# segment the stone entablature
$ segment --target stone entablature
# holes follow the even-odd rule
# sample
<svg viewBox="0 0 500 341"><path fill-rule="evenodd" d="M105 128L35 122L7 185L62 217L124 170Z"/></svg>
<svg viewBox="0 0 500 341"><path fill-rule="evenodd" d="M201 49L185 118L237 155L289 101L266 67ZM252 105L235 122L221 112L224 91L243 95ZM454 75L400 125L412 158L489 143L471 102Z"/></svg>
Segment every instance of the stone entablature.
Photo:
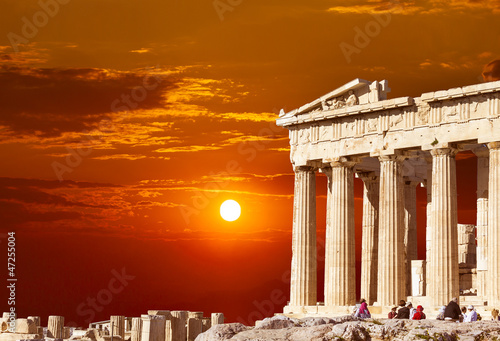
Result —
<svg viewBox="0 0 500 341"><path fill-rule="evenodd" d="M310 161L329 162L339 156L392 154L396 150L417 149L428 150L437 147L447 147L449 143L472 141L481 144L496 141L494 131L500 131L500 81L441 91L425 93L419 98L404 97L356 105L339 109L303 112L300 108L285 114L277 120L277 124L290 129L291 160L294 165L306 165ZM313 107L312 103L305 108ZM366 80L364 86L368 87Z"/></svg>

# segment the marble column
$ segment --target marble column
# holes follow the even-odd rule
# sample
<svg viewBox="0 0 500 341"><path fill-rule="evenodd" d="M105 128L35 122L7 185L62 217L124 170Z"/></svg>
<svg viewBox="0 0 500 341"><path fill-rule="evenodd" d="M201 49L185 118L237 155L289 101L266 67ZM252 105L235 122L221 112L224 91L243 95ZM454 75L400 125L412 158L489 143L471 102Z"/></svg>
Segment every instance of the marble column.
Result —
<svg viewBox="0 0 500 341"><path fill-rule="evenodd" d="M500 306L500 254L496 246L500 245L500 158L500 142L488 143L489 151L489 175L488 198L488 231L487 266L488 286L487 290L488 298L488 305L492 307Z"/></svg>
<svg viewBox="0 0 500 341"><path fill-rule="evenodd" d="M315 170L311 167L295 167L295 180L293 226L292 249L291 284L290 306L315 306L317 302L317 275L316 232L316 204L315 181Z"/></svg>
<svg viewBox="0 0 500 341"><path fill-rule="evenodd" d="M168 318L165 322L165 341L173 341L174 339L172 324L172 320L168 320Z"/></svg>
<svg viewBox="0 0 500 341"><path fill-rule="evenodd" d="M112 335L119 335L124 341L125 331L125 317L123 316L110 316L110 324L112 324Z"/></svg>
<svg viewBox="0 0 500 341"><path fill-rule="evenodd" d="M63 336L64 324L64 317L62 316L49 316L48 321L47 336L53 338L62 338Z"/></svg>
<svg viewBox="0 0 500 341"><path fill-rule="evenodd" d="M488 188L489 166L489 150L486 148L482 148L474 151L477 157L477 217L476 221L477 241L476 253L477 261L477 297L486 297L487 295L487 242L488 214Z"/></svg>
<svg viewBox="0 0 500 341"><path fill-rule="evenodd" d="M132 320L131 336L131 340L129 341L140 341L141 337L142 329L142 320L141 318L137 318L133 317Z"/></svg>
<svg viewBox="0 0 500 341"><path fill-rule="evenodd" d="M211 316L211 325L213 326L219 324L224 324L224 317L223 313L212 313Z"/></svg>
<svg viewBox="0 0 500 341"><path fill-rule="evenodd" d="M426 184L426 196L427 200L426 209L426 251L425 282L424 297L429 291L429 285L430 268L432 252L431 247L432 223L432 213L431 215L432 207L432 155L425 158L427 163L427 176L425 184Z"/></svg>
<svg viewBox="0 0 500 341"><path fill-rule="evenodd" d="M326 168L324 171L328 178L327 207L327 218L325 252L325 306L345 306L355 304L356 298L355 241L354 214L354 188L353 169L354 163L350 162L335 162L331 164L331 168Z"/></svg>
<svg viewBox="0 0 500 341"><path fill-rule="evenodd" d="M172 326L173 340L176 341L182 341L186 340L187 336L187 328L186 323L187 325L188 312L186 311L171 311L172 319Z"/></svg>
<svg viewBox="0 0 500 341"><path fill-rule="evenodd" d="M404 241L405 249L406 289L405 296L410 296L412 291L411 274L411 260L417 260L417 224L416 193L416 187L419 182L415 181L405 181L404 192L404 218L405 234Z"/></svg>
<svg viewBox="0 0 500 341"><path fill-rule="evenodd" d="M188 318L187 327L187 341L194 341L198 335L202 333L202 320L199 318Z"/></svg>
<svg viewBox="0 0 500 341"><path fill-rule="evenodd" d="M431 212L432 216L431 247L432 252L429 276L429 290L428 295L432 306L439 306L447 304L452 298L459 296L458 242L457 219L456 165L455 158L456 150L449 148L437 148L430 151L433 158L432 179L432 208Z"/></svg>
<svg viewBox="0 0 500 341"><path fill-rule="evenodd" d="M363 197L362 237L361 266L361 298L365 298L368 304L371 305L377 300L377 286L378 264L379 215L379 190L380 188L379 177L372 173L360 173L359 175L364 184Z"/></svg>
<svg viewBox="0 0 500 341"><path fill-rule="evenodd" d="M403 189L402 166L403 157L395 155L379 156L380 164L380 185L379 218L378 273L377 299L378 305L385 306L396 305L400 300L405 298L406 283L404 261L404 206Z"/></svg>
<svg viewBox="0 0 500 341"><path fill-rule="evenodd" d="M141 341L165 341L165 328L166 322L165 316L161 315L141 315L142 323Z"/></svg>

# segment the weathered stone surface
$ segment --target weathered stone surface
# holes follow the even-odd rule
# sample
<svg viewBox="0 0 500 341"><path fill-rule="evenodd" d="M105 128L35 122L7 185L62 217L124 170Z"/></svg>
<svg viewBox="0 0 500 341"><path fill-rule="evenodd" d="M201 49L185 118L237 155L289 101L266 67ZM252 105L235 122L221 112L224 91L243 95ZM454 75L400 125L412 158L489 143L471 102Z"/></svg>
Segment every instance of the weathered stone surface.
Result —
<svg viewBox="0 0 500 341"><path fill-rule="evenodd" d="M165 316L159 315L141 315L142 322L142 326L141 341L165 341Z"/></svg>
<svg viewBox="0 0 500 341"><path fill-rule="evenodd" d="M36 334L37 332L37 327L33 321L29 319L21 318L20 319L16 319L16 326L15 331L16 333L31 334Z"/></svg>
<svg viewBox="0 0 500 341"><path fill-rule="evenodd" d="M37 327L40 326L40 317L38 316L28 316L28 319L33 321Z"/></svg>
<svg viewBox="0 0 500 341"><path fill-rule="evenodd" d="M64 330L64 317L62 316L49 316L48 320L47 337L58 338L62 338Z"/></svg>
<svg viewBox="0 0 500 341"><path fill-rule="evenodd" d="M43 340L39 334L29 334L9 333L0 333L0 341L8 341L27 340L31 340L29 341L36 340Z"/></svg>
<svg viewBox="0 0 500 341"><path fill-rule="evenodd" d="M198 318L188 318L187 325L187 340L190 341L194 341L198 335L202 333L202 320Z"/></svg>
<svg viewBox="0 0 500 341"><path fill-rule="evenodd" d="M224 340L231 339L235 335L251 328L244 325L240 323L231 323L227 324L218 324L209 329L208 331L199 335L198 336L195 341L207 341Z"/></svg>
<svg viewBox="0 0 500 341"><path fill-rule="evenodd" d="M270 318L266 318L258 324L255 328L256 329L281 329L290 327L299 326L301 322L297 319L290 318L285 316L277 316Z"/></svg>
<svg viewBox="0 0 500 341"><path fill-rule="evenodd" d="M212 313L211 316L211 325L214 326L218 324L223 324L224 322L224 314L222 313Z"/></svg>
<svg viewBox="0 0 500 341"><path fill-rule="evenodd" d="M243 340L248 341L253 340L257 341L270 340L278 341L285 340L301 341L348 340L395 340L410 341L426 339L444 340L493 340L500 337L500 323L493 321L480 321L472 323L460 323L431 320L393 320L383 319L377 320L369 319L361 320L348 316L338 318L308 318L294 321L293 326L277 329L269 329L246 327L240 324L234 324L218 325L197 337L196 341ZM276 326L286 320L279 317L274 317L266 320L270 321L275 320L278 324L267 323Z"/></svg>
<svg viewBox="0 0 500 341"><path fill-rule="evenodd" d="M207 317L203 317L205 318L202 318L202 332L204 332L211 328L212 323L211 318Z"/></svg>
<svg viewBox="0 0 500 341"><path fill-rule="evenodd" d="M186 311L171 311L172 317L172 325L173 341L182 341L186 340L187 336L187 332L186 323L187 325L188 312Z"/></svg>
<svg viewBox="0 0 500 341"><path fill-rule="evenodd" d="M110 327L112 323L112 331L113 335L118 335L123 339L125 335L125 317L123 316L110 316Z"/></svg>
<svg viewBox="0 0 500 341"><path fill-rule="evenodd" d="M132 318L132 324L130 336L131 337L131 341L140 341L142 330L142 319L140 318Z"/></svg>
<svg viewBox="0 0 500 341"><path fill-rule="evenodd" d="M102 331L95 328L89 328L82 338L82 339L94 341L101 341L103 340L103 336Z"/></svg>

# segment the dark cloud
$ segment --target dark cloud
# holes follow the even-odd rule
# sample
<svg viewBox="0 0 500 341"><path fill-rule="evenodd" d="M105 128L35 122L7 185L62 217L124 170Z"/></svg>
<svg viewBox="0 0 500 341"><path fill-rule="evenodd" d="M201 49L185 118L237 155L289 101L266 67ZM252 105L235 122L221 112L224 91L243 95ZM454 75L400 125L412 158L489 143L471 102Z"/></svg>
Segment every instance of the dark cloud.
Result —
<svg viewBox="0 0 500 341"><path fill-rule="evenodd" d="M164 106L162 95L166 91L175 87L175 80L167 78L147 78L145 84L146 71L119 72L111 70L90 68L70 69L29 68L9 67L3 66L0 70L0 100L2 107L0 114L0 123L7 126L16 133L36 133L42 136L57 136L63 132L72 131L77 132L94 127L102 120L108 118L113 111L113 107L122 109L127 108L122 96L128 96L134 104L129 107L134 106L141 109L150 109ZM145 85L151 89L143 91ZM133 90L142 86L142 90Z"/></svg>
<svg viewBox="0 0 500 341"><path fill-rule="evenodd" d="M75 201L69 200L63 195L48 193L42 189L69 188L96 188L98 184L85 183L81 183L70 181L64 181L60 183L57 181L50 181L33 179L0 178L0 200L19 202L27 204L32 204L47 205L63 207L95 207L104 209L113 207L109 205L91 205Z"/></svg>

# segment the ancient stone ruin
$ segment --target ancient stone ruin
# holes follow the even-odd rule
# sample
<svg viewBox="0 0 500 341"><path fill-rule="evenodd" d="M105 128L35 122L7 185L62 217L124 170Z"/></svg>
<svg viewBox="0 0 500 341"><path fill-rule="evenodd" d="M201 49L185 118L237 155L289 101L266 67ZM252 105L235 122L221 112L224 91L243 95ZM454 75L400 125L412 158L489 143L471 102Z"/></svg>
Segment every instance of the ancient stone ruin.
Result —
<svg viewBox="0 0 500 341"><path fill-rule="evenodd" d="M410 300L431 310L448 303L453 297L459 297L461 305L472 303L487 310L500 305L500 254L497 250L500 233L500 81L479 84L423 94L419 97L401 97L387 100L388 82L356 79L290 112L281 111L276 123L289 130L291 160L295 175L290 303L283 309L286 315L324 316L350 312L349 306L356 304L355 236L354 223L354 175L362 179L364 183L362 234L361 296L372 306L371 312L385 314L402 299ZM469 179L477 182L477 226L459 225L457 215L456 153L471 150L477 157L477 179ZM316 228L316 201L315 178L318 171L328 177L324 302L317 301ZM426 245L416 245L416 188L419 184L427 188ZM417 248L426 248L426 260L417 260Z"/></svg>
<svg viewBox="0 0 500 341"><path fill-rule="evenodd" d="M94 341L194 341L198 335L206 331L215 325L224 323L224 315L220 313L212 313L210 317L204 317L202 312L155 310L151 310L140 317L110 316L110 320L106 321L91 323L88 329L71 328L64 325L64 316L49 316L47 328L40 326L40 319L37 315L26 318L11 318L8 313L4 313L0 322L1 326L0 341L8 341L27 340L40 341L45 339Z"/></svg>

